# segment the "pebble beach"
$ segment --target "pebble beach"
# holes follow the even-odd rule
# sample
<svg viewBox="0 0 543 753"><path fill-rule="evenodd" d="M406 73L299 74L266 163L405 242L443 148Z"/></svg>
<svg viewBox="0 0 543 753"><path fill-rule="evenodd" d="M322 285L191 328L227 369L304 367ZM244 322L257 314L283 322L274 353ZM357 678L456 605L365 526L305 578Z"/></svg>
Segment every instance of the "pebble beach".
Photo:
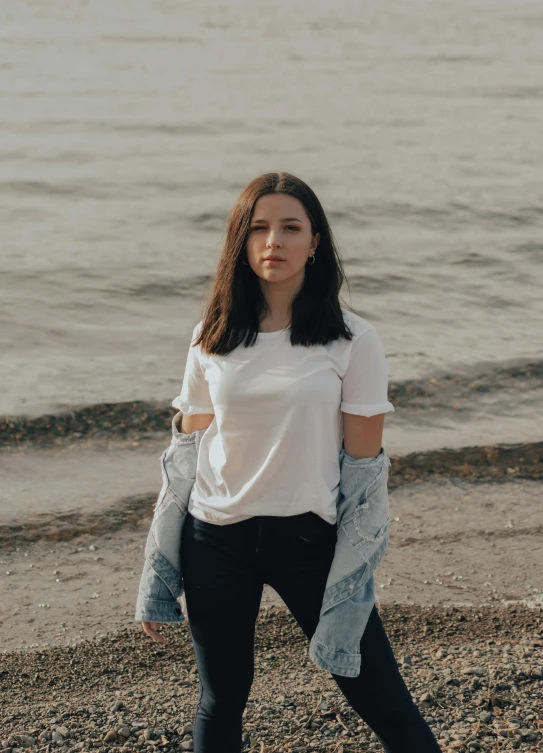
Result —
<svg viewBox="0 0 543 753"><path fill-rule="evenodd" d="M199 686L187 622L162 627L166 643L153 643L142 631L126 628L67 647L54 647L28 652L11 652L2 656L2 732L0 739L2 753L19 753L24 750L108 753L112 751L192 751L192 721ZM541 751L543 742L543 629L540 613L526 607L446 608L382 605L381 616L407 684L444 751ZM285 608L271 604L260 609L255 638L255 678L244 716L243 750L265 753L322 751L328 753L357 753L383 750L376 737L348 705L329 674L309 662L306 637Z"/></svg>

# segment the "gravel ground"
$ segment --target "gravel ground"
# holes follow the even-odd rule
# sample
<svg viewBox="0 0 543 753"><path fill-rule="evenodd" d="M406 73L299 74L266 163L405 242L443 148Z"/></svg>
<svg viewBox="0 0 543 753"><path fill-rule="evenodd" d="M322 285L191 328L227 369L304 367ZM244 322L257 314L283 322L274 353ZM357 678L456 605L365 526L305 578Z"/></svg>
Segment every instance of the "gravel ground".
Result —
<svg viewBox="0 0 543 753"><path fill-rule="evenodd" d="M0 677L2 716L0 739L1 753L18 753L26 748L48 752L59 747L69 753L77 751L179 751L192 749L192 725L198 689L198 680L188 622L161 628L167 643L155 643L138 628L126 628L69 646L3 653ZM427 607L389 604L381 606L381 616L408 687L445 751L543 750L543 612L518 605L505 607ZM307 640L287 609L273 604L260 610L255 639L255 677L244 717L244 751L263 753L322 751L338 753L383 750L373 734L345 701L330 675L309 661Z"/></svg>

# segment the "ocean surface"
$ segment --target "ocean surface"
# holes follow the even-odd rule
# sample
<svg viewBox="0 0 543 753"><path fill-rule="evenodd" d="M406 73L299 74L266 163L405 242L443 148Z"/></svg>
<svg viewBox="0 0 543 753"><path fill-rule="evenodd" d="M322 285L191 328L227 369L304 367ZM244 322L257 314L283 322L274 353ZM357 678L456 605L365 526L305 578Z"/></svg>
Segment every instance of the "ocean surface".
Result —
<svg viewBox="0 0 543 753"><path fill-rule="evenodd" d="M420 410L397 411L386 418L392 449L408 451L414 436L422 437L419 447L536 441L543 439L543 141L543 6L539 0L367 1L253 3L248 0L171 2L31 0L0 7L0 242L1 264L0 339L0 415L37 417L78 407L137 400L169 403L179 391L191 332L201 316L224 238L227 215L245 184L261 172L284 169L299 175L315 189L331 221L350 284L342 291L342 301L375 324L387 352L391 389L418 378L449 386L430 393ZM470 382L477 379L478 390L466 397Z"/></svg>

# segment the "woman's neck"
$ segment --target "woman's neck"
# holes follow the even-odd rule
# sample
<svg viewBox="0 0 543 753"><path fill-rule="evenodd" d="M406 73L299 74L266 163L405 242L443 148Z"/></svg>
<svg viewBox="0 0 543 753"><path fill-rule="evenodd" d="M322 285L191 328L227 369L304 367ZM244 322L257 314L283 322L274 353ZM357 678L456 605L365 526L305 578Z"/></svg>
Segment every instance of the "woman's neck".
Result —
<svg viewBox="0 0 543 753"><path fill-rule="evenodd" d="M284 329L290 325L290 317L288 318L284 316L280 319L276 317L266 316L260 323L259 332L271 332L278 331Z"/></svg>
<svg viewBox="0 0 543 753"><path fill-rule="evenodd" d="M301 274L283 281L273 282L260 279L260 283L262 291L266 304L266 311L261 323L266 325L266 330L280 330L290 325L292 312L292 304L303 284L304 278L304 270L302 269ZM262 327L260 331L265 331Z"/></svg>

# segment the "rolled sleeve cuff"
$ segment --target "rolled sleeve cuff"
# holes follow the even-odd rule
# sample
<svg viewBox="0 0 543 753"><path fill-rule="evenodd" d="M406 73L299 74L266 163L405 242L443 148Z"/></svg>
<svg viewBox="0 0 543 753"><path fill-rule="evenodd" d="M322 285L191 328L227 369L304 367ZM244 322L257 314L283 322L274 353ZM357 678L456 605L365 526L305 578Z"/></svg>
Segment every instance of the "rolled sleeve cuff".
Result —
<svg viewBox="0 0 543 753"><path fill-rule="evenodd" d="M183 622L185 618L180 605L178 601L168 601L148 598L139 596L136 605L135 620L139 622L145 621L150 622L170 623Z"/></svg>
<svg viewBox="0 0 543 753"><path fill-rule="evenodd" d="M341 402L340 409L341 411L346 413L368 417L371 417L380 414L391 412L395 412L395 408L390 401L386 401L378 404L368 404L360 405Z"/></svg>
<svg viewBox="0 0 543 753"><path fill-rule="evenodd" d="M209 414L214 414L215 412L213 406L205 407L192 405L183 400L178 395L172 402L172 406L178 410L183 412L184 415Z"/></svg>

